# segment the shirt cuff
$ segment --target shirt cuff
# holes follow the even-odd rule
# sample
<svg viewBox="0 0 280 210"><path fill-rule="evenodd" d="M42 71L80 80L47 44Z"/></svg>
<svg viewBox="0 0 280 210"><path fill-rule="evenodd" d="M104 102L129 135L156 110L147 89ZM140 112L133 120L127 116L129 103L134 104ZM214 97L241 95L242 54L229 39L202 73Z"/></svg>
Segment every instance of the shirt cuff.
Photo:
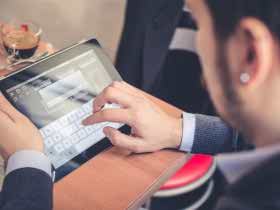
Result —
<svg viewBox="0 0 280 210"><path fill-rule="evenodd" d="M181 145L179 149L182 151L187 152L191 152L194 143L195 129L196 119L194 114L184 113L183 114L183 133L182 138Z"/></svg>
<svg viewBox="0 0 280 210"><path fill-rule="evenodd" d="M37 151L26 150L24 151L20 151L13 154L8 160L6 169L5 174L6 176L13 171L23 168L32 168L44 171L45 172L52 177L52 167L49 159L42 153Z"/></svg>

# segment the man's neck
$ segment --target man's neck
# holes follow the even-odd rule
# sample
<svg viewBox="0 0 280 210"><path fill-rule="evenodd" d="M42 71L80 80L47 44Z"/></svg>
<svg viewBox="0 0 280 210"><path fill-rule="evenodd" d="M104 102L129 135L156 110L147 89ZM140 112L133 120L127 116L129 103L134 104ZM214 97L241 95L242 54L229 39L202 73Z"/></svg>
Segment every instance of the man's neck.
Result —
<svg viewBox="0 0 280 210"><path fill-rule="evenodd" d="M254 143L257 147L261 147L280 143L280 84L280 77L278 80L275 76L275 79L268 82L269 84L260 88L258 91L254 91L255 96L252 96L250 102L246 105L246 109L242 111L245 119L243 119L242 127L244 134L248 136L250 140L254 141Z"/></svg>
<svg viewBox="0 0 280 210"><path fill-rule="evenodd" d="M275 112L273 117L269 119L272 119L270 120L265 120L265 116L264 115L260 113L261 119L256 119L248 126L244 126L248 129L244 132L246 136L247 134L248 139L250 140L259 148L276 144L280 144L280 115L278 118L277 116L277 112Z"/></svg>

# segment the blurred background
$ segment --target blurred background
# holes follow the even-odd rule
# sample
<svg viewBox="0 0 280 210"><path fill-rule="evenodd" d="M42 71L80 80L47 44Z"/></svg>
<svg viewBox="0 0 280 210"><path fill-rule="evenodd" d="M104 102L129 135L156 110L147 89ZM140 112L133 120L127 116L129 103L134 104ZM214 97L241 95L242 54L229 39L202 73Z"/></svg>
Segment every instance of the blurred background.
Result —
<svg viewBox="0 0 280 210"><path fill-rule="evenodd" d="M43 35L43 39L52 43L58 49L72 44L85 38L96 37L106 50L112 59L114 59L121 32L125 6L125 0L23 0L5 0L1 1L0 14L0 21L6 20L7 18L16 17L20 19L29 19L36 22L41 25L44 31Z"/></svg>
<svg viewBox="0 0 280 210"><path fill-rule="evenodd" d="M31 20L39 24L43 29L43 40L51 43L58 49L68 46L86 38L96 37L108 53L112 60L114 60L122 29L126 0L2 0L0 8L0 22L6 21L11 18L15 17L18 19ZM3 173L3 161L0 160L0 186L2 185Z"/></svg>

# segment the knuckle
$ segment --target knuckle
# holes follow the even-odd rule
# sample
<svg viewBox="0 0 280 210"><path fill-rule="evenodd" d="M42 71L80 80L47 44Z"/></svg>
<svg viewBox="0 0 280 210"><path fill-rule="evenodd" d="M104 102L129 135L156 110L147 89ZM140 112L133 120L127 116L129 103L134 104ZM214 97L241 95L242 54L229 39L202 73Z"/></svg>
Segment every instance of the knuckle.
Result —
<svg viewBox="0 0 280 210"><path fill-rule="evenodd" d="M104 91L104 95L106 96L108 96L112 95L113 89L115 89L111 86L107 87Z"/></svg>
<svg viewBox="0 0 280 210"><path fill-rule="evenodd" d="M144 106L145 108L146 105L146 101L140 97L136 97L134 101L134 106L136 110L142 110Z"/></svg>
<svg viewBox="0 0 280 210"><path fill-rule="evenodd" d="M111 138L117 143L119 139L119 136L117 132L112 131L111 134Z"/></svg>
<svg viewBox="0 0 280 210"><path fill-rule="evenodd" d="M107 111L105 110L103 111L102 111L99 113L101 118L105 120L109 117L107 116L109 116Z"/></svg>
<svg viewBox="0 0 280 210"><path fill-rule="evenodd" d="M111 142L114 146L118 146L118 142L114 139L110 137L111 138L109 138Z"/></svg>
<svg viewBox="0 0 280 210"><path fill-rule="evenodd" d="M113 81L111 85L111 87L115 88L120 87L120 82L116 81Z"/></svg>
<svg viewBox="0 0 280 210"><path fill-rule="evenodd" d="M142 99L140 97L136 97L135 100L135 104L140 105L143 103Z"/></svg>
<svg viewBox="0 0 280 210"><path fill-rule="evenodd" d="M28 118L23 115L20 114L18 115L13 116L13 118L14 120L24 124L26 124L30 122Z"/></svg>
<svg viewBox="0 0 280 210"><path fill-rule="evenodd" d="M138 109L134 111L133 114L132 119L133 119L137 122L138 122L142 119L143 115L142 111Z"/></svg>
<svg viewBox="0 0 280 210"><path fill-rule="evenodd" d="M132 151L135 153L141 153L142 152L142 148L138 145L135 145L132 147Z"/></svg>
<svg viewBox="0 0 280 210"><path fill-rule="evenodd" d="M131 123L135 121L135 119L133 113L129 112L126 114L127 120L127 121Z"/></svg>
<svg viewBox="0 0 280 210"><path fill-rule="evenodd" d="M132 122L133 120L133 116L134 116L132 111L128 111L126 112L125 112L121 115L122 119L126 120L124 121Z"/></svg>
<svg viewBox="0 0 280 210"><path fill-rule="evenodd" d="M119 136L120 137L117 133L112 133L110 136L111 141L113 144L113 145L118 146L122 145L121 144Z"/></svg>
<svg viewBox="0 0 280 210"><path fill-rule="evenodd" d="M113 96L115 91L115 88L111 86L107 87L109 88L106 88L105 92L105 96L107 96L109 98Z"/></svg>

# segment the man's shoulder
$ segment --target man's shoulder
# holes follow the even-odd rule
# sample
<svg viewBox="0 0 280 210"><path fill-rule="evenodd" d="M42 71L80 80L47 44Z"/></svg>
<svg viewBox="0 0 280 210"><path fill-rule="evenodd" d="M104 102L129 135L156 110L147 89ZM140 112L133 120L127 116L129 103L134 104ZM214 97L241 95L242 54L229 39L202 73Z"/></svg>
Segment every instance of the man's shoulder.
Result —
<svg viewBox="0 0 280 210"><path fill-rule="evenodd" d="M162 0L128 0L127 3L127 11L129 14L146 13L150 13L155 10L162 4ZM144 17L143 15L142 19Z"/></svg>
<svg viewBox="0 0 280 210"><path fill-rule="evenodd" d="M140 6L140 5L144 7L145 6L152 6L150 5L158 6L167 1L168 0L152 0L154 1L148 0L128 0L127 3L129 5L135 5Z"/></svg>
<svg viewBox="0 0 280 210"><path fill-rule="evenodd" d="M155 13L162 11L160 10L166 6L168 9L168 5L171 3L176 5L176 4L180 5L182 4L182 0L171 0L173 1L165 0L128 0L127 3L128 12L131 11L143 13L148 14L157 14Z"/></svg>

